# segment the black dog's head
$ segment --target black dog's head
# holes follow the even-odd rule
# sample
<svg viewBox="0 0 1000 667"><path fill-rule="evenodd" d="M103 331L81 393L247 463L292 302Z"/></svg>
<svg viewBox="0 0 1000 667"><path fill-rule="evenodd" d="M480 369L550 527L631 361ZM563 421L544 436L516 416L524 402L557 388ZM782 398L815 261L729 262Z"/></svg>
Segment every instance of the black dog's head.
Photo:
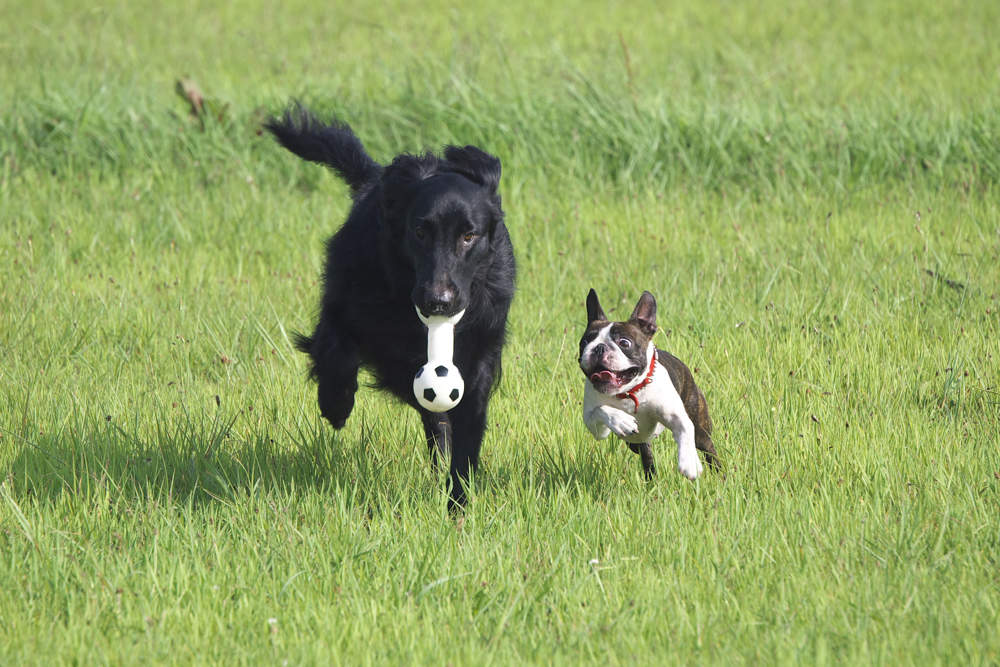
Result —
<svg viewBox="0 0 1000 667"><path fill-rule="evenodd" d="M502 169L499 159L473 146L446 146L442 156L401 154L386 168L372 160L350 128L341 122L323 123L300 105L293 105L281 118L272 118L264 125L285 147L302 158L331 167L350 185L357 210L371 211L371 203L381 209L381 250L394 259L384 267L394 288L410 288L412 301L424 315L453 315L467 307L474 276L488 272L492 255L507 257L510 249L495 254L494 234L503 217L498 188Z"/></svg>
<svg viewBox="0 0 1000 667"><path fill-rule="evenodd" d="M636 384L649 368L652 339L656 331L656 305L654 297L648 292L643 292L629 320L622 322L610 322L601 307L596 292L591 288L587 300L588 326L581 339L579 364L583 372L598 391L608 394L615 394L626 391Z"/></svg>
<svg viewBox="0 0 1000 667"><path fill-rule="evenodd" d="M429 154L421 156L400 155L386 168L381 181L381 196L388 244L413 270L415 278L411 294L412 302L425 315L452 315L465 309L469 302L471 286L476 273L488 267L494 233L503 216L498 188L502 165L498 159L472 146L460 147L448 146L441 158Z"/></svg>

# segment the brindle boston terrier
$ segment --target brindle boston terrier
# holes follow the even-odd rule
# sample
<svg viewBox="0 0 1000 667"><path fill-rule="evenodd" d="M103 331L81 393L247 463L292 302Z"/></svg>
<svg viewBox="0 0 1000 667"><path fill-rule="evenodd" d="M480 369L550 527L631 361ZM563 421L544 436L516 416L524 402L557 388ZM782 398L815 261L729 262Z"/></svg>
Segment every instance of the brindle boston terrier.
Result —
<svg viewBox="0 0 1000 667"><path fill-rule="evenodd" d="M580 342L580 366L586 378L583 403L584 423L597 439L605 439L611 431L623 439L635 453L640 454L646 479L656 474L650 442L666 428L670 430L678 446L678 470L692 481L704 471L695 449L703 451L710 468L716 464L716 453L711 437L712 425L706 401L685 364L671 354L656 348L652 339L657 329L655 299L648 291L643 293L629 320L624 322L610 322L600 306L596 292L591 288L587 300L588 326Z"/></svg>

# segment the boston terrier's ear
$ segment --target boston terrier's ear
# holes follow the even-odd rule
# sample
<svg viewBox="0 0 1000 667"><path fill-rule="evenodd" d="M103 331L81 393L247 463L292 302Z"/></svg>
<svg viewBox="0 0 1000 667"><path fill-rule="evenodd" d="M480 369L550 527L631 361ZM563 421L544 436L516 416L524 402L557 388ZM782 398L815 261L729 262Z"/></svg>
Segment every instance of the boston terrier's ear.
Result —
<svg viewBox="0 0 1000 667"><path fill-rule="evenodd" d="M596 321L607 321L607 318L603 310L600 305L596 291L594 289L590 289L586 302L587 308L588 323Z"/></svg>
<svg viewBox="0 0 1000 667"><path fill-rule="evenodd" d="M631 319L637 321L642 329L652 336L656 331L656 304L655 299L650 292L644 291L639 300L631 316Z"/></svg>

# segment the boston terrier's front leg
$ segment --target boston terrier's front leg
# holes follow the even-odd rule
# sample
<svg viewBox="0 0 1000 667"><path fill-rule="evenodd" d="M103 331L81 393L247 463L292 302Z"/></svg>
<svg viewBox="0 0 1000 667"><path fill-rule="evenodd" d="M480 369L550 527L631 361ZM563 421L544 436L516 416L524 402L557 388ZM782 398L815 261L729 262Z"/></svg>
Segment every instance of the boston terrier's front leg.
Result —
<svg viewBox="0 0 1000 667"><path fill-rule="evenodd" d="M694 436L694 425L684 410L672 411L662 416L662 421L672 433L678 448L678 469L681 474L692 480L696 479L703 471L703 466L698 456Z"/></svg>

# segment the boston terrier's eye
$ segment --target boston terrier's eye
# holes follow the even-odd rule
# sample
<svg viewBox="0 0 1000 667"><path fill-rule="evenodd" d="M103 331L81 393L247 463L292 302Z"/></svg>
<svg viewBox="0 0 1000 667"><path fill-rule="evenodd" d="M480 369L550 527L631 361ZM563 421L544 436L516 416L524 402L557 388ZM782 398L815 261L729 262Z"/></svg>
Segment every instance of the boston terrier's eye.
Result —
<svg viewBox="0 0 1000 667"><path fill-rule="evenodd" d="M631 340L625 337L618 339L618 345L622 350L626 350L630 348L632 344Z"/></svg>

